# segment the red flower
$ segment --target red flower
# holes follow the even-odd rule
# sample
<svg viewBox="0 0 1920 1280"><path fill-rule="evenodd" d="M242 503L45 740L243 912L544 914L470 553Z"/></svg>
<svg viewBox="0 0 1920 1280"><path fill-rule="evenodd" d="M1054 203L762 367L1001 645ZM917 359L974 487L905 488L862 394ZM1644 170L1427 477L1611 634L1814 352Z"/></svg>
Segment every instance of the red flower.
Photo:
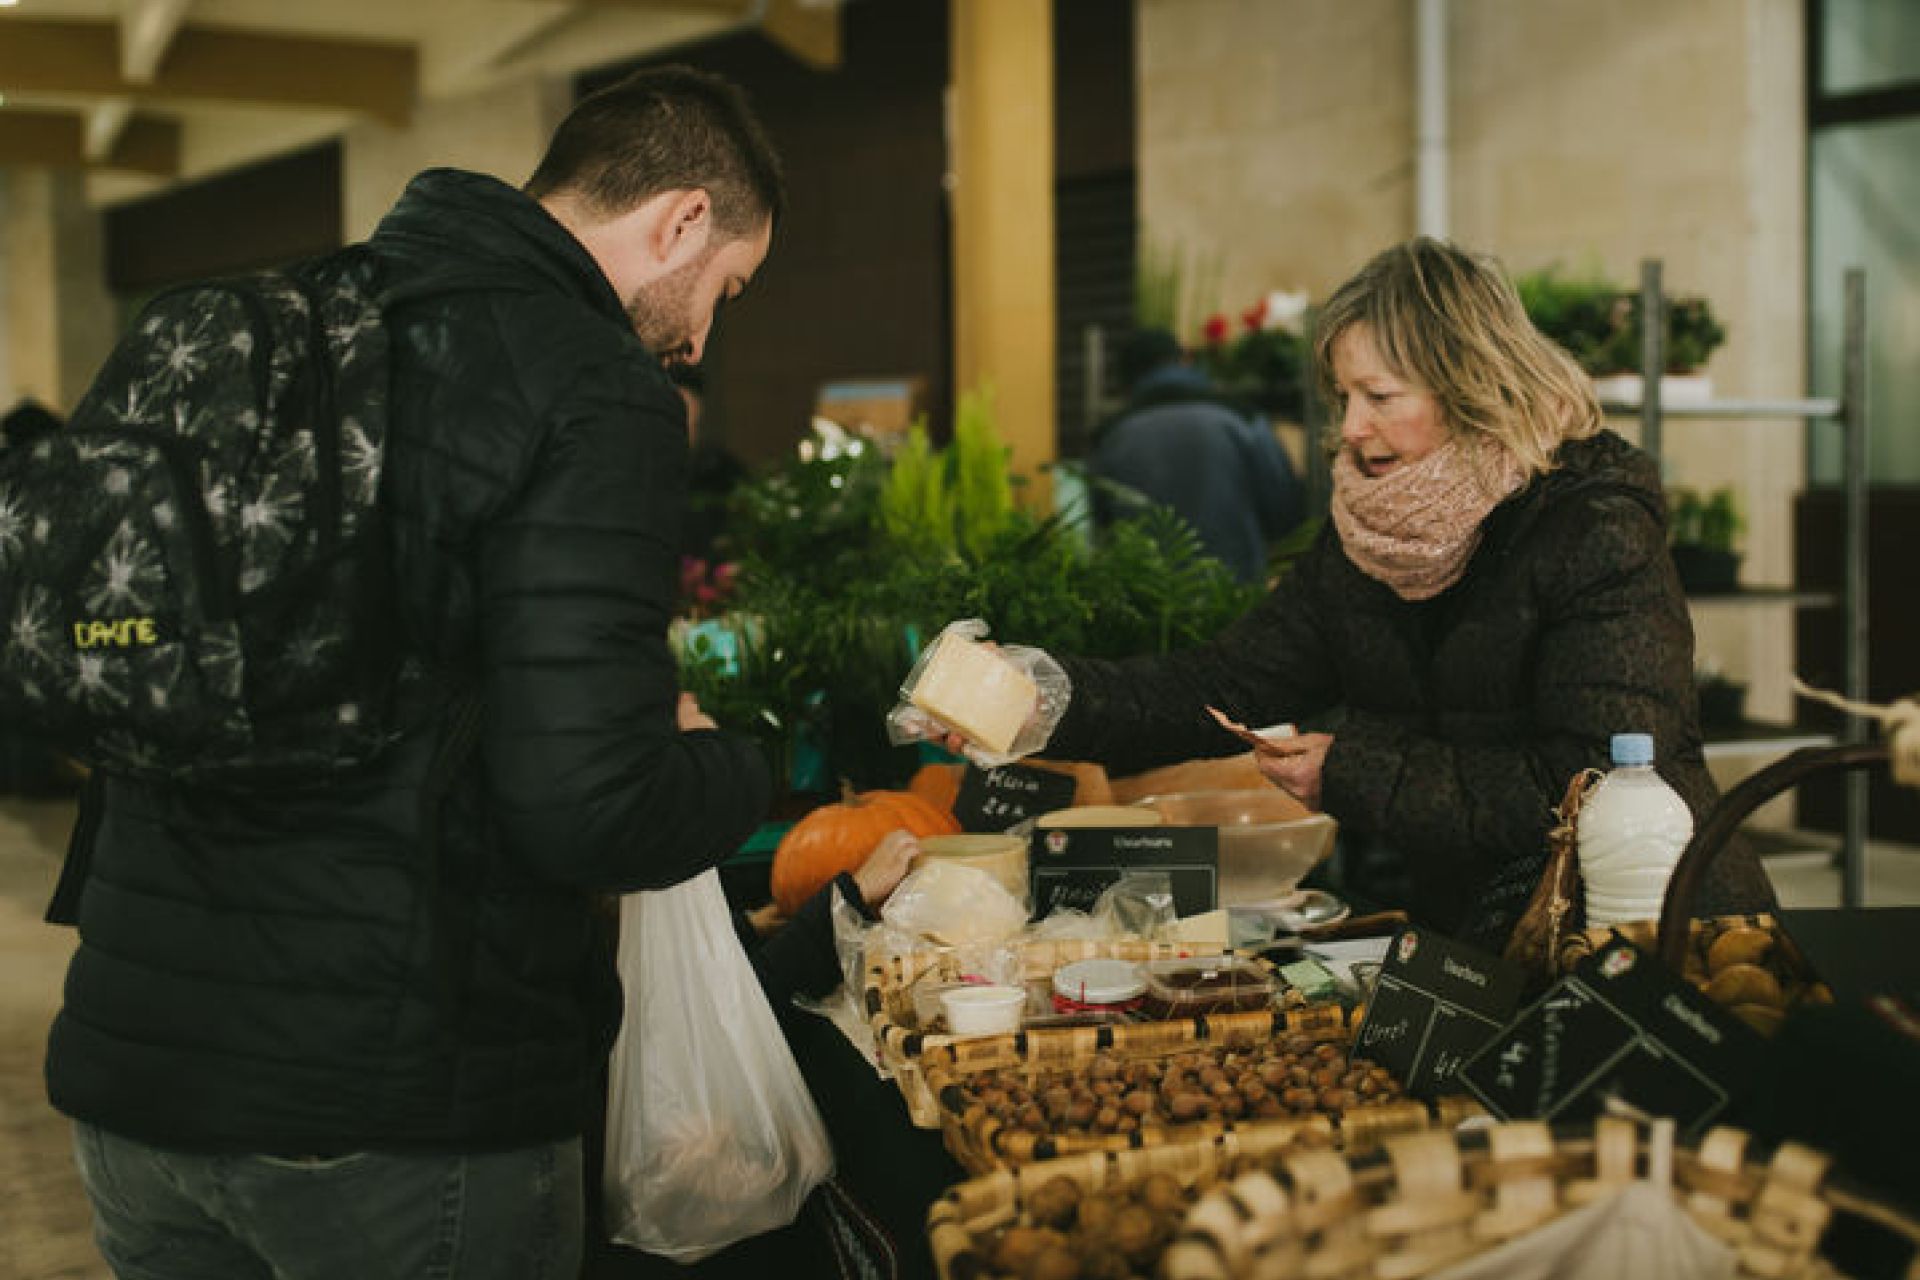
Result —
<svg viewBox="0 0 1920 1280"><path fill-rule="evenodd" d="M1242 312L1241 318L1244 328L1249 332L1259 333L1264 327L1266 315L1266 303L1264 298Z"/></svg>
<svg viewBox="0 0 1920 1280"><path fill-rule="evenodd" d="M1229 331L1229 323L1224 314L1216 314L1208 319L1204 327L1204 336L1210 344L1219 345L1226 341Z"/></svg>

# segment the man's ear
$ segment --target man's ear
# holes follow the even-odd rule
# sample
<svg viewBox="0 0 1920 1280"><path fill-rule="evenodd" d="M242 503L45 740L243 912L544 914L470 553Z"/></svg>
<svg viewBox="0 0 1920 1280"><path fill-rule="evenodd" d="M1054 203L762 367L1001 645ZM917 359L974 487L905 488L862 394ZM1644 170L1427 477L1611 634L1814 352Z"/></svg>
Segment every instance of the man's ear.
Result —
<svg viewBox="0 0 1920 1280"><path fill-rule="evenodd" d="M671 271L699 257L709 244L713 228L712 201L709 193L702 187L669 193L663 215L655 225L651 247L663 271Z"/></svg>

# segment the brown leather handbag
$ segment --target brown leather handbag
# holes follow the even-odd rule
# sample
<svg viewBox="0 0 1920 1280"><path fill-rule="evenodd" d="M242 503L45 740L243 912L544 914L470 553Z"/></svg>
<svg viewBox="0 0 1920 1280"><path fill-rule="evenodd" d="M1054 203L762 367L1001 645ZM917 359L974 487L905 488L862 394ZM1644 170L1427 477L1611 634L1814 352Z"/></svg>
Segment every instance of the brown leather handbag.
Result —
<svg viewBox="0 0 1920 1280"><path fill-rule="evenodd" d="M1548 855L1542 876L1512 932L1503 956L1538 976L1552 976L1558 971L1557 962L1562 940L1584 916L1583 897L1576 838L1577 817L1583 804L1604 776L1601 770L1589 769L1574 775L1556 812L1556 824L1548 834Z"/></svg>

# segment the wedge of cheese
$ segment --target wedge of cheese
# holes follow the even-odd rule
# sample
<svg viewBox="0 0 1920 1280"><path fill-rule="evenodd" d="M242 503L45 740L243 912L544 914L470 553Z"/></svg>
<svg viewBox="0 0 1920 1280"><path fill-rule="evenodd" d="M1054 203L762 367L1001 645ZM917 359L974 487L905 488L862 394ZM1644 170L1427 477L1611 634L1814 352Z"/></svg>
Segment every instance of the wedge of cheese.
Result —
<svg viewBox="0 0 1920 1280"><path fill-rule="evenodd" d="M1006 754L1038 705L1038 686L1023 671L980 643L950 633L939 641L909 696L913 704L994 754Z"/></svg>

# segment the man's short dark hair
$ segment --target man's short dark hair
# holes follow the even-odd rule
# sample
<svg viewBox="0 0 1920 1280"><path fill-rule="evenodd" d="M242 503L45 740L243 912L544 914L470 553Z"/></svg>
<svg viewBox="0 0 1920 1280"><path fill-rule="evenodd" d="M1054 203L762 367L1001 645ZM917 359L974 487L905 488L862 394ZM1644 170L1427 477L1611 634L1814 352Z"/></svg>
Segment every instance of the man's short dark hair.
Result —
<svg viewBox="0 0 1920 1280"><path fill-rule="evenodd" d="M558 192L576 193L597 215L615 216L667 191L705 189L712 198L715 228L728 237L741 237L778 218L785 201L779 159L740 87L720 77L680 65L641 70L580 100L562 121L524 191L537 200Z"/></svg>

